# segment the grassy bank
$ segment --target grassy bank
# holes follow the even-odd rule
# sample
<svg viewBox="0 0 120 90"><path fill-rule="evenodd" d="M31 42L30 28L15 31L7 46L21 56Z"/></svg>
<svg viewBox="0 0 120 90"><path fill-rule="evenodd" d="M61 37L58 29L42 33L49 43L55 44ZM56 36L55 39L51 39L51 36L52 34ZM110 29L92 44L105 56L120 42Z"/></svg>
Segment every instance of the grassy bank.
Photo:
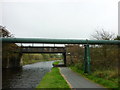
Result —
<svg viewBox="0 0 120 90"><path fill-rule="evenodd" d="M93 72L91 74L85 74L84 72L76 67L75 66L70 66L70 67L74 72L76 72L84 77L87 78L93 81L92 81L97 83L107 88L116 88L117 89L118 88L118 77L114 76L114 77L111 77L111 79L108 79L108 76L106 74L108 73L109 74L112 75L112 74L114 71L108 71L106 70L106 71L96 71L96 72ZM110 72L112 72L110 73ZM109 73L108 72L109 72ZM106 75L106 76L105 76Z"/></svg>
<svg viewBox="0 0 120 90"><path fill-rule="evenodd" d="M67 83L61 75L59 69L57 67L53 67L55 68L51 68L53 69L45 75L40 83L37 87L38 88L69 88L68 84Z"/></svg>
<svg viewBox="0 0 120 90"><path fill-rule="evenodd" d="M56 55L52 54L53 55L47 54L23 54L22 59L23 62L22 63L23 65L35 63L37 62L48 61L58 60L62 58L58 57L60 55Z"/></svg>
<svg viewBox="0 0 120 90"><path fill-rule="evenodd" d="M23 65L31 64L39 62L47 61L51 61L49 60L28 60L30 61L25 61L24 60Z"/></svg>
<svg viewBox="0 0 120 90"><path fill-rule="evenodd" d="M58 65L60 62L61 61L56 61L52 64L54 65Z"/></svg>
<svg viewBox="0 0 120 90"><path fill-rule="evenodd" d="M25 61L21 64L24 65L31 64L39 62L52 61L56 61L52 64L56 65L60 64L58 63L62 61L50 60L27 60L29 61Z"/></svg>

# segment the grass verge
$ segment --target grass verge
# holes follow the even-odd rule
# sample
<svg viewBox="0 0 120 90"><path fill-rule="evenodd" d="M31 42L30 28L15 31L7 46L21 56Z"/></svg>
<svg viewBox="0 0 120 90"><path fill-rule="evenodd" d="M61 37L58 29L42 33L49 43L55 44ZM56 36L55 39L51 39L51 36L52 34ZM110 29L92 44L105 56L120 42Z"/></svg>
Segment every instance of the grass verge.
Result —
<svg viewBox="0 0 120 90"><path fill-rule="evenodd" d="M84 77L89 79L92 80L92 81L97 83L107 88L114 88L118 90L119 90L118 87L118 82L114 81L116 82L114 82L110 80L106 80L106 79L95 76L95 72L91 74L86 74L81 70L74 66L70 66L70 70L71 69L75 72L76 72Z"/></svg>
<svg viewBox="0 0 120 90"><path fill-rule="evenodd" d="M61 75L59 69L57 67L53 67L55 68L51 68L53 69L45 75L40 83L36 88L68 88L69 89L70 88L66 81L64 79Z"/></svg>
<svg viewBox="0 0 120 90"><path fill-rule="evenodd" d="M57 61L53 62L53 65L57 65L61 62L60 61Z"/></svg>
<svg viewBox="0 0 120 90"><path fill-rule="evenodd" d="M30 61L25 61L24 60L23 65L32 64L39 62L50 61L54 61L52 60L28 60Z"/></svg>

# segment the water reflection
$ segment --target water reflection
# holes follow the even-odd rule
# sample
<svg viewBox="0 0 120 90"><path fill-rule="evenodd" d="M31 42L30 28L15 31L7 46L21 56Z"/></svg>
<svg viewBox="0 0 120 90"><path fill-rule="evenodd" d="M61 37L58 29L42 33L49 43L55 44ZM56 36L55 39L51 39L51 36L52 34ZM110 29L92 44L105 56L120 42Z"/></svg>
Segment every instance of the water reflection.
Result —
<svg viewBox="0 0 120 90"><path fill-rule="evenodd" d="M26 65L19 69L6 69L8 70L3 69L2 72L2 80L3 78L2 82L2 86L3 90L5 88L35 88L39 83L44 75L51 70L53 61L49 61L45 62L41 62L33 64Z"/></svg>

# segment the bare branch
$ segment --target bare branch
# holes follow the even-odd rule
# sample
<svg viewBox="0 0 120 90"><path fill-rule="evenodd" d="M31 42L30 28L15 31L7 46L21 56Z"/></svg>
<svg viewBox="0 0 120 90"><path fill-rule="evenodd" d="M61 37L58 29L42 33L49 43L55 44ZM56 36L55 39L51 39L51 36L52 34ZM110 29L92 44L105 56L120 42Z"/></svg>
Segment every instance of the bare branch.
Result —
<svg viewBox="0 0 120 90"><path fill-rule="evenodd" d="M101 40L114 40L115 36L115 35L116 34L112 33L106 31L102 28L100 32L100 30L98 31L97 29L93 35L91 35L94 39Z"/></svg>

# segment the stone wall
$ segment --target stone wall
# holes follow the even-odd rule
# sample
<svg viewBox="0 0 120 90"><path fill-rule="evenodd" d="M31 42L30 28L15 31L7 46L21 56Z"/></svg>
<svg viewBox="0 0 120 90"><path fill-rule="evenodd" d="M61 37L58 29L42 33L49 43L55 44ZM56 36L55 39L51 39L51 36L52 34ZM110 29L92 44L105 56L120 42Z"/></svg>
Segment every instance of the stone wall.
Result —
<svg viewBox="0 0 120 90"><path fill-rule="evenodd" d="M2 46L2 68L10 68L21 67L21 62L20 64L22 55L23 54L17 53L14 52L19 48L17 45L12 43L8 44L7 43L3 43Z"/></svg>

